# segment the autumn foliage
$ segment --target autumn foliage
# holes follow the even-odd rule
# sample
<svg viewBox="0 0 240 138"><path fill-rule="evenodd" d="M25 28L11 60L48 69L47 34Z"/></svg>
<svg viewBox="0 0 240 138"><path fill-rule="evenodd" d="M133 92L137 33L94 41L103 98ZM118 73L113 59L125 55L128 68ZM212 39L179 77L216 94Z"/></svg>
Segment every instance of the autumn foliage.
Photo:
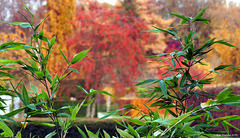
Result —
<svg viewBox="0 0 240 138"><path fill-rule="evenodd" d="M143 32L143 30L149 30L146 26L143 21L132 15L128 15L120 11L121 7L107 7L107 5L96 3L98 2L90 2L87 7L79 7L77 11L76 19L70 23L73 24L75 32L74 36L68 42L68 48L74 49L75 51L79 51L91 48L90 52L87 58L77 66L80 70L80 78L84 78L88 88L101 88L105 84L111 84L115 87L119 95L124 93L123 87L132 86L140 75L146 60L145 57L145 53L143 48L146 43L151 39L148 33ZM72 56L76 53L72 52L71 55Z"/></svg>

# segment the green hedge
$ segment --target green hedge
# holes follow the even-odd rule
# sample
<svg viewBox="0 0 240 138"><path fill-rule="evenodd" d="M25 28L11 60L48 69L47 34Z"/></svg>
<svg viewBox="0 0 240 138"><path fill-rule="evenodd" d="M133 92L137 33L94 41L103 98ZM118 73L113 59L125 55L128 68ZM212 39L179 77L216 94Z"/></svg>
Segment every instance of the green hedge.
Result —
<svg viewBox="0 0 240 138"><path fill-rule="evenodd" d="M122 127L113 120L108 120L108 119L106 120L97 122L93 121L84 121L74 123L72 128L68 131L67 138L81 138L81 137L76 127L75 126L77 126L83 130L85 132L84 124L90 131L91 131L95 133L99 130L98 129L104 130L110 134L110 135L115 136L116 134L116 127L123 129L125 129ZM52 127L44 126L32 123L28 123L28 124L24 130L22 132L22 136L23 138L27 138L35 136L41 138L43 138L48 134L53 131L54 131L54 127ZM21 129L21 123L19 122L16 124L18 125L11 123L7 125L12 129L15 134ZM43 122L45 122L44 120Z"/></svg>

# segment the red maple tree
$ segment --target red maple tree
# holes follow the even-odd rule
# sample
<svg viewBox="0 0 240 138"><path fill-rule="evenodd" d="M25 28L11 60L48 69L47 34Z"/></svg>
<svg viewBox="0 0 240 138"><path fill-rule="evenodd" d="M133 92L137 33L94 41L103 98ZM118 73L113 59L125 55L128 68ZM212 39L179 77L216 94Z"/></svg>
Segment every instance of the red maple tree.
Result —
<svg viewBox="0 0 240 138"><path fill-rule="evenodd" d="M89 2L88 6L82 7L80 6L77 11L76 19L70 23L72 23L76 31L74 36L67 42L69 47L74 50L79 51L91 48L91 49L87 56L80 64L76 65L76 68L80 68L80 76L77 76L85 80L85 87L89 88L100 89L107 84L111 84L115 88L116 94L121 95L125 93L124 88L127 87L133 86L133 84L137 82L137 78L142 74L141 72L146 62L145 56L144 45L149 42L151 38L150 34L142 31L149 30L144 22L132 14L127 14L121 11L121 7L109 7L109 5L97 3L98 2ZM74 53L69 55L74 56Z"/></svg>

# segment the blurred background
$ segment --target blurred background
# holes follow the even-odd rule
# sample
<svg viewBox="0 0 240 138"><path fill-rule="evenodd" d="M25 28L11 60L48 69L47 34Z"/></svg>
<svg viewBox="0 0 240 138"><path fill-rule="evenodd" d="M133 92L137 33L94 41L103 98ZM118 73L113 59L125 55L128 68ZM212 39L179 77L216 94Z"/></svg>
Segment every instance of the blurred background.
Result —
<svg viewBox="0 0 240 138"><path fill-rule="evenodd" d="M204 61L209 66L196 66L192 73L196 75L208 73L210 69L222 64L231 64L238 67L240 63L239 49L240 37L239 25L240 25L239 17L240 13L239 1L227 0L123 0L119 1L111 0L107 1L101 0L98 1L87 0L0 0L0 20L7 22L17 22L22 21L27 22L21 14L25 15L32 22L31 15L27 12L22 4L26 4L35 16L34 25L37 25L45 16L50 15L40 28L44 31L44 35L50 39L56 35L57 41L55 44L55 48L49 60L48 70L52 73L56 73L61 74L66 64L58 48L60 48L66 55L69 60L79 51L91 48L90 52L86 58L80 63L75 66L80 73L71 75L63 82L57 94L58 103L64 103L61 101L78 102L85 96L83 92L76 88L76 85L80 85L87 89L105 90L115 95L115 99L107 96L96 95L95 104L85 111L88 117L96 115L96 111L101 112L107 111L121 107L125 104L134 102L139 98L144 98L144 92L149 91L145 88L138 88L133 86L141 80L155 78L162 78L165 70L159 67L164 66L166 62L154 62L158 60L147 57L147 56L160 54L164 52L171 52L175 49L180 49L181 44L170 36L163 33L152 33L143 31L154 29L152 25L162 29L180 24L179 20L168 13L171 12L189 16L194 16L201 10L208 7L203 17L211 20L210 24L197 23L195 27L197 31L196 35L196 47L199 47L210 38L217 37L217 39L226 39L238 48L230 48L215 44L214 48ZM0 23L0 44L12 41L29 43L31 39L32 30L8 25ZM221 86L233 84L238 91L239 71L233 72L220 72L221 75L211 76L216 78L212 87L217 89ZM25 51L17 50L19 51L5 51L1 52L1 59L10 59L25 60L23 55ZM20 78L24 76L26 85L29 85L29 80L33 81L32 78L19 69L11 73ZM173 29L182 37L188 30L187 25ZM9 99L9 110L19 107L19 103L13 99ZM90 108L96 109L92 114ZM10 84L3 84L8 87Z"/></svg>

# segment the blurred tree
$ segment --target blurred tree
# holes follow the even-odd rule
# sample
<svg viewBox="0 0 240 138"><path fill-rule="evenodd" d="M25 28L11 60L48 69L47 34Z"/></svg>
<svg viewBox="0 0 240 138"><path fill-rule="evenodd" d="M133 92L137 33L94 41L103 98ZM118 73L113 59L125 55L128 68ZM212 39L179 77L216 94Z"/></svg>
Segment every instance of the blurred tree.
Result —
<svg viewBox="0 0 240 138"><path fill-rule="evenodd" d="M142 32L142 30L147 30L147 27L144 22L134 16L129 16L123 13L119 13L120 9L112 7L113 8L106 7L106 5L95 2L90 2L85 9L81 6L78 8L77 13L76 19L72 23L76 31L74 35L68 42L68 47L70 47L77 51L82 51L80 50L91 48L89 56L82 62L82 66L79 66L84 73L80 73L81 77L82 78L86 79L86 83L89 88L99 88L102 84L115 82L114 84L117 91L119 95L124 94L123 88L132 85L134 80L141 74L141 69L145 62L145 56L143 46L149 41L150 37L147 33ZM75 53L71 53L72 57Z"/></svg>
<svg viewBox="0 0 240 138"><path fill-rule="evenodd" d="M121 7L109 7L109 5L99 3L95 1L96 2L90 2L86 5L80 5L78 8L76 18L72 23L74 27L75 32L74 36L68 42L68 48L74 49L76 51L80 51L86 49L91 48L89 55L81 63L77 65L77 68L80 68L80 76L77 78L84 78L86 83L87 88L101 89L108 84L112 84L116 92L115 95L118 97L125 94L125 87L132 87L138 77L142 74L141 72L144 67L145 63L145 56L144 45L151 39L148 33L142 32L142 30L148 30L147 26L145 25L143 21L139 19L134 16L130 16L122 12L121 11ZM72 57L75 53L71 53ZM94 107L91 109L94 110Z"/></svg>
<svg viewBox="0 0 240 138"><path fill-rule="evenodd" d="M69 54L71 50L71 47L67 47L67 43L66 42L69 37L71 37L71 35L74 31L72 24L68 23L68 22L73 20L75 15L76 7L76 1L74 0L48 0L47 3L47 15L51 14L50 15L46 21L45 25L44 23L45 34L47 38L51 38L55 35L57 37L55 45L55 49L49 59L50 64L49 64L48 68L50 72L58 73L62 73L64 65L65 65L63 56L61 54L58 48L60 48L61 49L63 53Z"/></svg>
<svg viewBox="0 0 240 138"><path fill-rule="evenodd" d="M229 22L227 20L223 20L221 24L218 29L214 30L213 35L217 36L218 39L225 38L229 41L234 45L238 47L236 48L227 48L221 45L215 45L215 49L209 54L211 54L211 58L208 58L209 62L211 63L212 67L215 67L217 63L218 64L226 64L240 67L240 58L239 54L240 50L239 49L240 39L240 35L239 31L240 31L239 27L235 26L231 26ZM230 83L234 82L239 81L240 77L239 72L240 74L240 71L236 70L232 72L223 72L225 71L219 72L223 74L221 75L217 75L216 78L216 83L224 83L222 84Z"/></svg>
<svg viewBox="0 0 240 138"><path fill-rule="evenodd" d="M227 48L223 46L219 45L216 45L214 50L208 55L210 56L206 58L209 63L210 63L212 68L213 68L220 64L231 64L235 66L239 66L240 62L239 55L238 57L239 47L239 41L240 43L239 35L240 35L238 31L239 31L238 27L240 24L238 17L240 13L240 7L233 3L231 3L227 6L226 4L216 5L219 7L214 9L212 7L208 12L211 17L211 22L212 30L210 36L211 37L217 36L217 39L225 39L235 46L237 46L237 48ZM238 75L239 71L236 71L232 72L222 72L221 71L222 75L216 75L216 82L214 83L229 83L239 81L240 76Z"/></svg>
<svg viewBox="0 0 240 138"><path fill-rule="evenodd" d="M156 1L150 0L125 0L121 3L123 8L126 12L131 13L135 16L142 19L147 25L149 29L150 30L154 30L153 26L155 26L163 29L168 27L173 23L175 19L171 18L166 20L161 17L157 12L161 9L163 5L157 5ZM144 50L145 50L147 56L159 54L163 52L168 47L167 42L171 40L169 36L164 34L165 33L152 33L150 34L154 36L154 39L151 39L149 43L144 46ZM159 66L159 63L153 62L152 61L153 59L148 58L147 61L148 59L147 69L146 69L144 74L146 78L151 78L155 77L158 72L158 70L153 68Z"/></svg>

